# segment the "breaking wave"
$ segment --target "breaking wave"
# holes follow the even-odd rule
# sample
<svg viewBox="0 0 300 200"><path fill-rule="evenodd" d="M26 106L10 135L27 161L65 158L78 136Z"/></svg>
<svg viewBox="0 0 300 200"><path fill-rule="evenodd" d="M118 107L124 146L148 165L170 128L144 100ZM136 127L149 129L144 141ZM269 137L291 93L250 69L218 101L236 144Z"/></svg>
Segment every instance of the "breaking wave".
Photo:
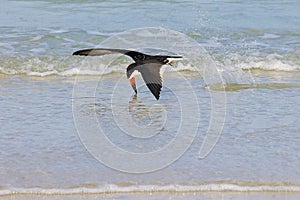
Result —
<svg viewBox="0 0 300 200"><path fill-rule="evenodd" d="M132 62L130 59L123 56L105 56L105 58L95 57L75 57L71 56L61 57L51 56L53 57L42 57L10 58L0 59L0 73L7 75L19 75L38 76L42 77L55 75L60 76L89 75L93 76L104 75L112 73L124 73L128 65ZM240 56L232 55L228 57L219 59L222 63L217 66L222 69L222 68L226 70L230 65L230 69L242 70L255 69L273 71L300 71L300 64L295 61L286 60L285 57L278 55L269 55L263 58L251 57L244 58ZM179 63L172 68L172 71L184 71L193 72L198 70L193 65Z"/></svg>
<svg viewBox="0 0 300 200"><path fill-rule="evenodd" d="M217 192L228 192L226 191L235 192L300 192L300 186L296 185L256 185L250 186L231 184L216 184L194 185L167 185L163 186L159 185L149 185L127 186L120 186L112 184L99 187L92 188L88 187L82 187L62 189L55 188L51 189L35 188L20 188L0 189L0 196L16 194L30 194L53 195L60 195L83 194L100 194L123 193L138 193L161 192Z"/></svg>

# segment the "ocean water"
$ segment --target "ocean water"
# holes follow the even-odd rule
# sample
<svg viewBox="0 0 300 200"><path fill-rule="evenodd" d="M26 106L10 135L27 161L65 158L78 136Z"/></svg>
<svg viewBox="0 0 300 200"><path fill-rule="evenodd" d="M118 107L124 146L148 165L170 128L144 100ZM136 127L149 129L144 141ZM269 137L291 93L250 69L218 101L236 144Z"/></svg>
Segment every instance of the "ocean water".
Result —
<svg viewBox="0 0 300 200"><path fill-rule="evenodd" d="M164 1L54 1L3 1L0 10L0 199L89 199L167 199L298 199L300 194L300 127L299 123L300 103L300 3L295 0L283 1ZM182 55L184 59L164 69L164 81L160 100L156 101L141 79L137 78L138 96L134 96L125 74L125 69L132 61L125 56L115 55L100 57L85 57L71 56L74 51L98 46L112 48L128 48L148 53Z"/></svg>

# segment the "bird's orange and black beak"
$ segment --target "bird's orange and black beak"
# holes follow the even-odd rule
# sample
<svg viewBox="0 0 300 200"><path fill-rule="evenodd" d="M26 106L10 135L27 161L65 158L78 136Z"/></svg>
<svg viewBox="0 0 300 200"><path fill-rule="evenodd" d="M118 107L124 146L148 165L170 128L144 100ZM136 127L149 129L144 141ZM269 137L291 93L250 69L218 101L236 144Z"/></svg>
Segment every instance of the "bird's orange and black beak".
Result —
<svg viewBox="0 0 300 200"><path fill-rule="evenodd" d="M129 79L130 83L132 87L135 92L136 95L137 93L136 85L135 81L135 77L133 77Z"/></svg>
<svg viewBox="0 0 300 200"><path fill-rule="evenodd" d="M168 65L173 66L174 62L172 61L170 61L166 64L170 64Z"/></svg>

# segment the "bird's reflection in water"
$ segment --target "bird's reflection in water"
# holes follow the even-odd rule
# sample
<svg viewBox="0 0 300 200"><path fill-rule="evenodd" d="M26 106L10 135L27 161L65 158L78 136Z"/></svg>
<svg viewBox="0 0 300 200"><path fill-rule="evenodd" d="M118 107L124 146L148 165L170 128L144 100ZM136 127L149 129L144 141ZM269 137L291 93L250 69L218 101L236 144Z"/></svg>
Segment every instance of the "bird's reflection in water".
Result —
<svg viewBox="0 0 300 200"><path fill-rule="evenodd" d="M148 101L148 98L139 100L137 96L138 95L133 95L131 101L129 101L128 109L129 117L134 121L136 126L140 126L141 127L146 126L150 126L154 128L160 128L164 125L166 116L165 113L165 109L162 105L157 103L153 104L153 101Z"/></svg>

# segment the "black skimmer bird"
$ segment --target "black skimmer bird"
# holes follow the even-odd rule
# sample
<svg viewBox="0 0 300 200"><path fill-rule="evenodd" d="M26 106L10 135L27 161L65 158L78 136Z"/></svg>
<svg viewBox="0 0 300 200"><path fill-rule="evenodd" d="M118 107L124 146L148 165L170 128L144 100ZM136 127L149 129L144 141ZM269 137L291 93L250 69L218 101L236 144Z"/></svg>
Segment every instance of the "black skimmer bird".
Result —
<svg viewBox="0 0 300 200"><path fill-rule="evenodd" d="M135 76L140 73L147 86L156 99L158 100L160 96L160 92L162 87L162 82L161 67L166 64L172 65L174 60L178 59L182 60L182 56L177 56L155 55L148 55L140 52L128 50L118 49L94 48L92 49L86 49L77 51L73 53L73 55L88 56L98 56L110 54L123 54L128 56L132 58L135 62L131 64L127 67L127 76L134 91L137 95L137 90L135 82Z"/></svg>

